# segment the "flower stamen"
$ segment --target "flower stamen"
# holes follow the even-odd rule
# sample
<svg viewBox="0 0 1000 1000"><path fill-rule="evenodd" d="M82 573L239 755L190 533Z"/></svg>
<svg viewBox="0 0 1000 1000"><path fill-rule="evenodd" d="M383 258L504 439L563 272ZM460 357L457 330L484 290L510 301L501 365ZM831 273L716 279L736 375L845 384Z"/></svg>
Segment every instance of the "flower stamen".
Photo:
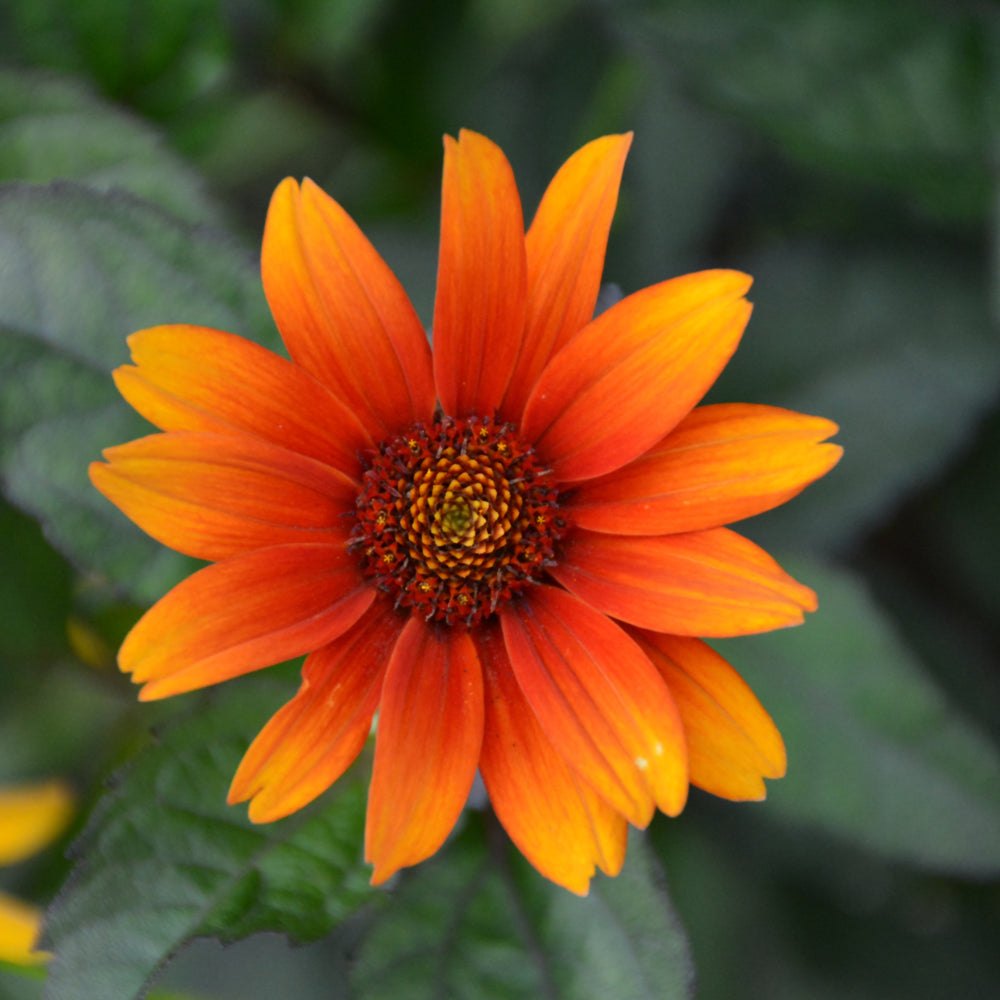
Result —
<svg viewBox="0 0 1000 1000"><path fill-rule="evenodd" d="M497 423L491 416L458 420L442 416L428 428L419 423L392 441L382 443L376 456L367 460L350 546L379 589L395 597L396 607L412 607L427 619L473 627L538 578L546 566L553 564L554 547L567 527L559 513L556 489L544 482L549 470L540 465L532 449L517 439L513 425Z"/></svg>

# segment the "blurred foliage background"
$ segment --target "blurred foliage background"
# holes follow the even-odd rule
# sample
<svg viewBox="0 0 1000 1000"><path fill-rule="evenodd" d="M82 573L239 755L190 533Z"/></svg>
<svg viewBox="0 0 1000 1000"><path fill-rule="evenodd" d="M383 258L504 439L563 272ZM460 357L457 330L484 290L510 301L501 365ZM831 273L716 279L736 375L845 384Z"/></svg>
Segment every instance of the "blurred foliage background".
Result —
<svg viewBox="0 0 1000 1000"><path fill-rule="evenodd" d="M225 949L206 941L183 950L158 985L162 995L209 997L688 997L692 965L700 998L974 998L1000 995L1000 459L1000 269L996 252L1000 99L1000 10L984 0L624 0L6 0L0 7L0 685L0 783L64 776L76 786L81 815L63 850L103 795L102 813L76 852L92 859L54 913L52 936L70 958L51 978L51 997L134 996L126 986L93 988L123 947L148 976L189 936L285 927L318 943L292 951L273 934ZM353 214L403 280L426 323L432 317L442 136L465 126L487 133L509 154L529 218L546 182L569 154L598 133L636 130L604 275L626 293L675 274L719 265L753 273L755 312L743 345L710 398L778 404L838 420L846 457L832 474L789 505L744 527L820 594L821 610L801 629L721 644L777 721L789 744L790 772L762 805L736 806L696 794L680 820L657 819L622 877L631 909L615 926L628 947L587 983L587 957L548 932L592 936L599 957L610 933L517 870L505 889L462 881L491 837L474 815L450 849L406 878L390 906L373 904L358 857L363 794L350 789L334 802L339 866L319 904L302 895L314 872L271 876L299 903L256 914L243 869L220 876L244 895L169 932L149 913L114 930L110 916L134 903L136 864L154 858L175 881L184 857L163 855L142 803L171 762L218 731L242 746L296 683L294 669L274 670L267 699L246 679L224 693L141 706L113 664L114 649L140 611L188 568L136 532L86 484L85 467L104 447L143 432L113 391L108 372L126 359L126 334L165 321L214 325L276 345L255 268L269 192L285 174L312 176ZM59 847L0 874L0 887L41 904L51 899L71 868ZM237 822L221 803L236 755L174 776L220 824ZM44 983L0 968L0 998L39 998ZM141 747L148 755L116 787L110 807L103 782ZM150 749L150 725L179 717L182 723ZM462 924L447 940L420 936L420 927ZM597 887L602 906L624 914L614 889ZM521 956L547 967L538 979L518 971ZM529 916L507 911L514 884ZM194 862L215 833L189 839ZM119 818L130 837L106 833Z"/></svg>

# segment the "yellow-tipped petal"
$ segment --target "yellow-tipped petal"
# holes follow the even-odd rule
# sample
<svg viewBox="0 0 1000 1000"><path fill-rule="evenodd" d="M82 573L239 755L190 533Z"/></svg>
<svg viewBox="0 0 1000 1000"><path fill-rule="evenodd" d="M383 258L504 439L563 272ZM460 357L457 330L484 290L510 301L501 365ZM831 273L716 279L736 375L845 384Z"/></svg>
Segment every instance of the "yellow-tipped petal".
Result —
<svg viewBox="0 0 1000 1000"><path fill-rule="evenodd" d="M74 811L74 797L68 785L59 779L34 784L0 788L0 865L10 865L23 860L43 849L64 831Z"/></svg>
<svg viewBox="0 0 1000 1000"><path fill-rule="evenodd" d="M632 632L669 687L683 722L689 750L691 783L713 794L733 800L756 800L765 798L766 791L763 778L780 778L785 774L786 760L784 743L774 723L746 683L721 655L699 639L637 631Z"/></svg>
<svg viewBox="0 0 1000 1000"><path fill-rule="evenodd" d="M45 962L51 957L48 953L34 950L40 931L42 914L38 908L0 892L0 961L21 965L37 965Z"/></svg>

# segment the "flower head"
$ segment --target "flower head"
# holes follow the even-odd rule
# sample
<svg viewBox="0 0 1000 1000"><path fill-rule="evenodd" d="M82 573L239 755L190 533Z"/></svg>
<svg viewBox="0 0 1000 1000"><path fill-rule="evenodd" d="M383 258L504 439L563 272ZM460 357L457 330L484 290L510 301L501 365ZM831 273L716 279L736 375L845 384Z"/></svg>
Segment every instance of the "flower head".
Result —
<svg viewBox="0 0 1000 1000"><path fill-rule="evenodd" d="M722 526L783 503L833 466L841 449L821 442L837 429L831 422L761 405L697 405L733 352L750 315L748 276L727 270L691 274L639 291L592 319L629 135L598 138L573 155L552 181L526 234L512 170L497 145L466 130L445 143L441 244L431 350L417 315L394 275L344 210L311 182L282 181L271 202L263 242L263 285L291 362L231 334L188 326L153 327L129 338L134 363L114 373L124 397L163 432L110 450L90 469L95 485L154 538L212 563L173 589L140 620L121 648L120 664L152 699L193 690L305 653L302 686L252 743L232 783L230 802L249 800L250 817L264 823L301 808L335 782L360 752L379 713L365 840L375 884L434 853L454 826L479 768L497 815L518 847L546 877L584 893L596 868L614 875L623 863L627 823L645 827L657 808L675 816L685 804L689 782L733 799L764 797L763 779L784 773L784 746L769 717L731 667L696 636L730 636L799 623L816 598L752 542Z"/></svg>

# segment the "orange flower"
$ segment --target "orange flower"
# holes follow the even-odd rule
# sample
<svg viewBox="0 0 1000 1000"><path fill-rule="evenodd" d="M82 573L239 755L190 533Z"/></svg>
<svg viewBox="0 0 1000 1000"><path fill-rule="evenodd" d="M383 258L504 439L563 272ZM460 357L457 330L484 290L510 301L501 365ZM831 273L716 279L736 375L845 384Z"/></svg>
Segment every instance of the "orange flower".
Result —
<svg viewBox="0 0 1000 1000"><path fill-rule="evenodd" d="M554 177L527 234L512 170L498 146L467 130L445 143L441 240L432 352L419 319L395 276L344 210L310 181L282 181L271 202L263 242L263 285L291 362L232 334L188 326L153 327L129 338L134 362L114 373L125 399L164 432L110 450L90 470L96 487L164 545L212 562L170 592L144 616L124 642L119 659L149 700L188 691L306 653L301 690L272 719L250 747L232 783L230 802L250 800L250 818L263 823L296 811L328 788L355 759L379 716L367 818L366 852L376 884L437 851L457 820L479 768L497 815L518 847L545 877L583 894L596 867L614 875L624 860L627 822L644 828L657 808L673 816L683 808L690 782L733 800L764 797L763 779L785 771L784 745L772 722L731 666L694 636L731 636L800 623L816 598L753 543L722 526L781 504L834 466L841 449L821 442L837 430L830 421L763 406L695 406L733 354L750 314L748 276L725 270L688 275L636 292L593 319L607 238L631 135L600 138L577 152Z"/></svg>

